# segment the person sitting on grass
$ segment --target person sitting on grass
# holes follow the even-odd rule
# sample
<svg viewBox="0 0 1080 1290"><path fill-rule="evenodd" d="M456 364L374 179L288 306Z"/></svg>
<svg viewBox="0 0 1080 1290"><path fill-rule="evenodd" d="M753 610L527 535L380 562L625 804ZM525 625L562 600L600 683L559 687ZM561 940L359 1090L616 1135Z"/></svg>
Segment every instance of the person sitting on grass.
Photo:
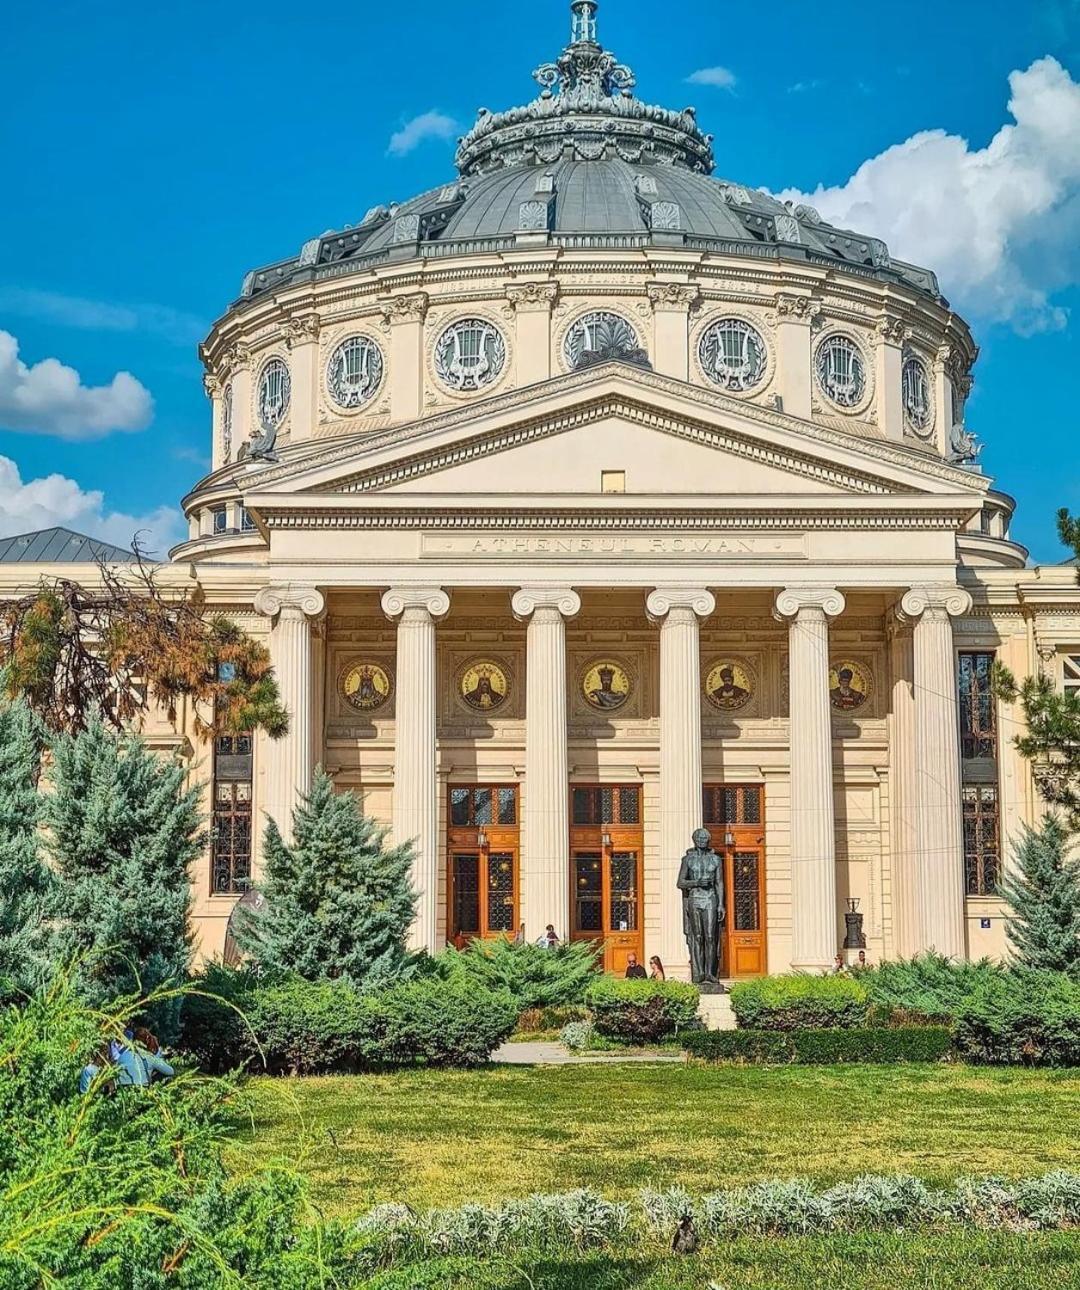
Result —
<svg viewBox="0 0 1080 1290"><path fill-rule="evenodd" d="M628 956L625 979L646 979L647 974L644 966L640 965L637 960L636 954L632 953Z"/></svg>

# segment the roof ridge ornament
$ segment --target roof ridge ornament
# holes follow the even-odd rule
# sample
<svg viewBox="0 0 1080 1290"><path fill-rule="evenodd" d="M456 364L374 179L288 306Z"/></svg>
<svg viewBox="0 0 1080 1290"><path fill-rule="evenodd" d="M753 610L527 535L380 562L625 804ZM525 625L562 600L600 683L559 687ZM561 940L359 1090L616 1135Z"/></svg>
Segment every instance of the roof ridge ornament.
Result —
<svg viewBox="0 0 1080 1290"><path fill-rule="evenodd" d="M571 0L571 40L556 61L543 64L532 73L542 90L529 104L496 113L481 108L475 125L459 143L456 160L461 175L484 174L498 169L530 165L549 166L561 158L596 160L608 154L633 163L642 161L681 166L708 175L715 169L710 138L699 128L693 107L675 111L641 102L634 94L636 79L632 70L598 42L596 0Z"/></svg>

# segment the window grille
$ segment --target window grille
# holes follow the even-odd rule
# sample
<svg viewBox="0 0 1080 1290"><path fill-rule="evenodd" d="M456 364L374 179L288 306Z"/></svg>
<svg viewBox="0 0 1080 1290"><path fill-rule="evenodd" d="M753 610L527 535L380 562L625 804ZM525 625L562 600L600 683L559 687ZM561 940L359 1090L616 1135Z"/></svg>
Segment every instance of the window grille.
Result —
<svg viewBox="0 0 1080 1290"><path fill-rule="evenodd" d="M726 786L706 785L703 791L703 822L707 827L727 825L759 826L762 821L762 807L763 789L759 786Z"/></svg>
<svg viewBox="0 0 1080 1290"><path fill-rule="evenodd" d="M611 787L607 786L575 786L572 791L572 823L579 826L620 824L625 825L637 825L641 823L641 789L636 786Z"/></svg>
<svg viewBox="0 0 1080 1290"><path fill-rule="evenodd" d="M905 417L910 427L916 432L921 434L931 427L933 420L933 404L929 371L921 358L912 355L906 358L902 370L902 395Z"/></svg>
<svg viewBox="0 0 1080 1290"><path fill-rule="evenodd" d="M825 339L818 347L816 359L816 369L819 383L824 393L839 406L847 408L856 406L862 401L866 387L866 368L861 351L854 341L844 335L833 335Z"/></svg>
<svg viewBox="0 0 1080 1290"><path fill-rule="evenodd" d="M258 404L260 420L265 431L271 431L279 427L285 419L289 404L291 389L291 380L287 364L280 358L273 358L263 368L259 384L259 397Z"/></svg>
<svg viewBox="0 0 1080 1290"><path fill-rule="evenodd" d="M766 366L766 348L762 337L749 323L737 318L724 318L710 325L701 336L698 349L699 362L705 375L723 389L736 392L745 391L758 384L764 375Z"/></svg>
<svg viewBox="0 0 1080 1290"><path fill-rule="evenodd" d="M212 530L214 535L220 535L228 532L228 522L227 509L224 507L217 507L212 510Z"/></svg>
<svg viewBox="0 0 1080 1290"><path fill-rule="evenodd" d="M1062 663L1062 687L1064 692L1080 694L1080 654L1072 653L1063 656Z"/></svg>
<svg viewBox="0 0 1080 1290"><path fill-rule="evenodd" d="M995 656L992 652L961 652L958 657L958 678L961 746L961 756L965 761L996 758L997 747L996 701L992 688L992 672Z"/></svg>
<svg viewBox="0 0 1080 1290"><path fill-rule="evenodd" d="M517 786L475 786L451 787L450 792L450 824L456 827L489 827L493 825L509 827L517 824Z"/></svg>
<svg viewBox="0 0 1080 1290"><path fill-rule="evenodd" d="M250 883L252 854L252 814L253 744L251 735L218 736L214 749L213 800L211 843L211 889L214 894L235 894L243 892Z"/></svg>
<svg viewBox="0 0 1080 1290"><path fill-rule="evenodd" d="M241 505L240 512L240 528L241 532L252 532L256 530L256 526L254 521L247 508Z"/></svg>
<svg viewBox="0 0 1080 1290"><path fill-rule="evenodd" d="M998 791L996 786L967 784L962 790L964 853L966 892L968 896L993 896L996 892L1000 871L1000 836Z"/></svg>

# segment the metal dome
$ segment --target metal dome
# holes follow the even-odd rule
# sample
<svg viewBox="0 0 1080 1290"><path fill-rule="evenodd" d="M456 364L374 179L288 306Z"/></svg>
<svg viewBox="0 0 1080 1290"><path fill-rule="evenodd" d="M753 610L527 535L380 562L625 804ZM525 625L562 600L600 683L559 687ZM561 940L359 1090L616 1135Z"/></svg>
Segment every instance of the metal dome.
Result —
<svg viewBox="0 0 1080 1290"><path fill-rule="evenodd" d="M540 243L571 249L637 247L657 244L759 258L817 262L858 274L897 281L941 299L935 275L928 270L894 260L882 240L828 225L811 206L786 204L761 191L710 177L714 167L711 138L700 131L693 108L675 111L646 104L634 96L635 77L597 41L596 0L574 0L572 39L558 60L534 72L542 93L526 105L496 114L482 110L474 127L458 144L457 179L408 201L373 207L359 224L308 240L298 256L247 274L241 294L245 299L308 277L336 276L385 262L507 250Z"/></svg>

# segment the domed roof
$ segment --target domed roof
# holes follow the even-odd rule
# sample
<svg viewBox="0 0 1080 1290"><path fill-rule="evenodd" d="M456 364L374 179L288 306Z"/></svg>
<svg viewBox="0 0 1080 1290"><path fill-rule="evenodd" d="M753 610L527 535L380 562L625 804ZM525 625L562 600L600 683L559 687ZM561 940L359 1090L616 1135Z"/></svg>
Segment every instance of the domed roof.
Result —
<svg viewBox="0 0 1080 1290"><path fill-rule="evenodd" d="M298 256L247 274L241 294L247 299L288 283L358 271L382 263L505 250L541 243L572 249L665 245L759 258L800 260L841 267L857 275L900 281L940 300L936 276L928 270L894 260L883 241L826 224L812 206L784 203L763 192L713 177L712 139L700 130L693 107L675 111L646 104L634 96L635 75L597 42L596 0L572 0L572 40L558 60L536 69L541 94L524 106L493 114L484 109L457 149L458 179L410 200L372 208L360 223L307 241Z"/></svg>

